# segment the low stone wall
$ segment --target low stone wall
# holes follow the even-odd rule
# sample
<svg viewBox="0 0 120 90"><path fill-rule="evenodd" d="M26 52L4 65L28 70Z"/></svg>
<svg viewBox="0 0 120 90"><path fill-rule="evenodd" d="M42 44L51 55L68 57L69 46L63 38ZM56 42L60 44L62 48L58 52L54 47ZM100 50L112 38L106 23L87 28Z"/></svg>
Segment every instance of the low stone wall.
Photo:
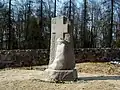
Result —
<svg viewBox="0 0 120 90"><path fill-rule="evenodd" d="M97 62L96 61L102 62L105 61L103 62L107 61L105 62L110 61L115 61L113 60L119 61L120 59L120 48L84 48L86 49L79 48L81 49L76 49L75 52L76 62L85 62L90 61L95 62L93 61Z"/></svg>
<svg viewBox="0 0 120 90"><path fill-rule="evenodd" d="M49 56L48 52L50 51L41 49L39 50L0 50L0 68L9 67L15 67L28 66L39 65L48 64Z"/></svg>
<svg viewBox="0 0 120 90"><path fill-rule="evenodd" d="M0 50L0 68L9 67L15 67L28 66L39 65L48 64L49 60L49 51L44 49L38 49L36 50ZM107 61L116 60L120 60L120 49L118 48L114 49L106 48L87 48L85 49L81 48L79 49L75 49L75 52L76 62L80 62L93 61Z"/></svg>

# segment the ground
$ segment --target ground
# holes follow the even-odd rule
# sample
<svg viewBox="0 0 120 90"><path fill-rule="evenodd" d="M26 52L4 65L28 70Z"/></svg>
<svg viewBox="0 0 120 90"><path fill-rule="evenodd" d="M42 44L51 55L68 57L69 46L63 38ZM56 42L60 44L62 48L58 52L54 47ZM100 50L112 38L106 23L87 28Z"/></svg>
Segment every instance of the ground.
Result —
<svg viewBox="0 0 120 90"><path fill-rule="evenodd" d="M39 79L40 75L42 72L43 71L37 70L27 70L30 68L24 68L10 69L0 70L0 90L120 90L120 67L115 65L113 65L109 63L82 63L80 64L76 64L76 69L78 70L79 74L79 80L76 82L57 83L54 83L44 82ZM33 67L31 68L35 69L35 67Z"/></svg>

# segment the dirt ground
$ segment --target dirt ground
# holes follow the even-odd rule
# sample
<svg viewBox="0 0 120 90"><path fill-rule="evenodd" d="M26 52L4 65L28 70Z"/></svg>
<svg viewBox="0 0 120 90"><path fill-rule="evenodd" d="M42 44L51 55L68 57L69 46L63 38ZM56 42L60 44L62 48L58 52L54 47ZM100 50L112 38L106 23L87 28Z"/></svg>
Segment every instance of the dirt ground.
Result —
<svg viewBox="0 0 120 90"><path fill-rule="evenodd" d="M54 83L44 82L40 80L40 76L43 71L37 70L27 70L30 68L13 69L7 70L9 69L1 70L0 71L0 90L120 90L120 67L115 65L112 65L108 63L83 63L79 64L76 64L76 68L78 71L79 77L77 82L58 83Z"/></svg>

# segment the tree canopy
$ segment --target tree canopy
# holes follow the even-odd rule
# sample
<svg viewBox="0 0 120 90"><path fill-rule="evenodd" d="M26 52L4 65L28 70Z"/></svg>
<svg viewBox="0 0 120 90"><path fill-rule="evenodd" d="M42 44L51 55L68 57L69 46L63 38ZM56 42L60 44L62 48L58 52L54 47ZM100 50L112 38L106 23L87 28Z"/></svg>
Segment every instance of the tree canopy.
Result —
<svg viewBox="0 0 120 90"><path fill-rule="evenodd" d="M0 2L0 49L49 49L50 45L51 24L51 18L58 16L62 16L63 15L67 17L71 20L72 20L74 37L74 47L77 48L94 48L99 47L97 48L104 47L119 47L120 41L120 1L118 0L66 0L3 0L1 1Z"/></svg>

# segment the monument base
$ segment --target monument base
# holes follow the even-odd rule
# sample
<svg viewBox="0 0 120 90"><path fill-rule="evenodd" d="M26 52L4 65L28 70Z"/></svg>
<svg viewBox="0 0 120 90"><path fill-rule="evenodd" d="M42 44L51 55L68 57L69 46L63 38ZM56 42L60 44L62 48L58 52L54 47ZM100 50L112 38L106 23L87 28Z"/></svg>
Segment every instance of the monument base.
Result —
<svg viewBox="0 0 120 90"><path fill-rule="evenodd" d="M46 68L45 73L47 76L46 78L45 76L45 81L73 81L77 79L77 73L76 69L70 70L57 70L47 69Z"/></svg>

